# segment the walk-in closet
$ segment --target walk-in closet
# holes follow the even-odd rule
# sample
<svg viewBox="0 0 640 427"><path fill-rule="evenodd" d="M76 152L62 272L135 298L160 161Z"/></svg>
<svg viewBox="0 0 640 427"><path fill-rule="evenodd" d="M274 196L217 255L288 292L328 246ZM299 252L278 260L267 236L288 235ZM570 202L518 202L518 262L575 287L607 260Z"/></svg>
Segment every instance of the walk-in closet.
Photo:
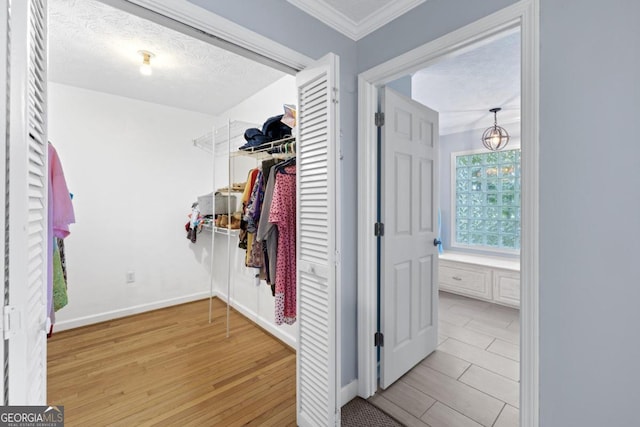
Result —
<svg viewBox="0 0 640 427"><path fill-rule="evenodd" d="M195 245L203 231L211 243L211 270L210 297L216 296L227 303L227 336L231 335L232 327L228 316L231 306L283 341L294 347L296 331L295 300L295 206L296 202L295 185L296 144L294 135L296 110L293 104L285 104L283 113L268 118L261 124L235 120L229 120L193 141L193 146L212 156L213 192L199 196L192 206L189 228ZM277 211L280 206L285 211Z"/></svg>
<svg viewBox="0 0 640 427"><path fill-rule="evenodd" d="M65 242L67 304L55 313L52 337L48 340L48 402L65 405L69 424L89 424L89 412L100 414L101 419L133 425L148 421L173 424L188 413L205 425L227 425L257 420L284 425L295 423L296 353L295 296L276 293L275 271L264 272L264 263L249 262L259 223L246 227L246 220L253 219L263 200L244 199L246 185L259 185L262 196L268 184L266 167L277 167L292 183L283 198L293 195L293 216L288 217L293 243L292 273L295 293L295 140L290 121L288 133L268 138L269 145L250 144L250 129L262 131L267 118L295 119L296 76L225 50L98 1L49 0L49 140L55 145L73 201L75 221ZM278 300L295 311L278 320ZM246 398L256 402L243 413L233 412ZM268 223L269 211L260 218Z"/></svg>

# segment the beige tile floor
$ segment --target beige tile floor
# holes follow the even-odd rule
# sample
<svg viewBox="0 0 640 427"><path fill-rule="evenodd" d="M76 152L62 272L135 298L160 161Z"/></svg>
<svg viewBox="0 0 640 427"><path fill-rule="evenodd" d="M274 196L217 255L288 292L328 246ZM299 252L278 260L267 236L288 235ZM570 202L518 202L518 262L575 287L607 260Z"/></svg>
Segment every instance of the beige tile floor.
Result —
<svg viewBox="0 0 640 427"><path fill-rule="evenodd" d="M519 406L519 310L440 291L439 312L439 342L438 349L385 391L378 393L369 400L407 426L450 427L518 427Z"/></svg>

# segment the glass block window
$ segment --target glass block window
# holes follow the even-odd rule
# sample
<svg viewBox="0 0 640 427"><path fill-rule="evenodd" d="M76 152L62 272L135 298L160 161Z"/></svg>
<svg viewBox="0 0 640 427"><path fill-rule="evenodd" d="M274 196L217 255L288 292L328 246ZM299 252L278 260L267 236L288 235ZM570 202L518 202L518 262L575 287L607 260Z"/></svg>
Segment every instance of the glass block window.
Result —
<svg viewBox="0 0 640 427"><path fill-rule="evenodd" d="M455 246L477 246L486 249L520 251L520 183L521 179L520 168L521 149L514 149L497 152L465 153L453 153L454 181L453 208L455 216L452 233Z"/></svg>

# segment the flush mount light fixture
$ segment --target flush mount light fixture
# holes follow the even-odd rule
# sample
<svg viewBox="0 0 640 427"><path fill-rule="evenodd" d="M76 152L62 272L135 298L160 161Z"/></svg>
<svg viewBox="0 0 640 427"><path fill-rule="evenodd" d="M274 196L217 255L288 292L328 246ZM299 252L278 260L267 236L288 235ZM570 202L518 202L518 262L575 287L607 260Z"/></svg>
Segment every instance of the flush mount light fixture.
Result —
<svg viewBox="0 0 640 427"><path fill-rule="evenodd" d="M501 108L491 108L490 112L494 113L494 125L485 130L482 136L482 141L484 146L488 149L492 151L498 151L506 147L509 141L509 135L507 131L503 128L497 125L497 112L501 110Z"/></svg>
<svg viewBox="0 0 640 427"><path fill-rule="evenodd" d="M152 69L150 63L150 59L156 56L152 53L148 51L144 50L141 50L137 53L143 57L143 60L141 65L139 69L141 74L147 76L151 75L152 73Z"/></svg>

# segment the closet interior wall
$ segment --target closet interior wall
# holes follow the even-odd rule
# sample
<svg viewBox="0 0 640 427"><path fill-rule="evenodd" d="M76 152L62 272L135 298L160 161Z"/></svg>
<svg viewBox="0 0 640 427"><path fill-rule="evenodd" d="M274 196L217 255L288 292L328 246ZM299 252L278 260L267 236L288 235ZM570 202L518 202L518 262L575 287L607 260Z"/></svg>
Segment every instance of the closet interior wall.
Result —
<svg viewBox="0 0 640 427"><path fill-rule="evenodd" d="M66 239L69 304L58 312L54 332L207 297L209 289L210 244L206 244L207 236L202 236L202 246L194 246L185 237L184 225L193 195L210 191L211 176L209 159L183 145L185 135L197 135L210 129L213 116L57 83L49 82L49 137L59 153L76 214L76 224L71 225L71 235ZM128 272L134 272L134 282L127 283Z"/></svg>

